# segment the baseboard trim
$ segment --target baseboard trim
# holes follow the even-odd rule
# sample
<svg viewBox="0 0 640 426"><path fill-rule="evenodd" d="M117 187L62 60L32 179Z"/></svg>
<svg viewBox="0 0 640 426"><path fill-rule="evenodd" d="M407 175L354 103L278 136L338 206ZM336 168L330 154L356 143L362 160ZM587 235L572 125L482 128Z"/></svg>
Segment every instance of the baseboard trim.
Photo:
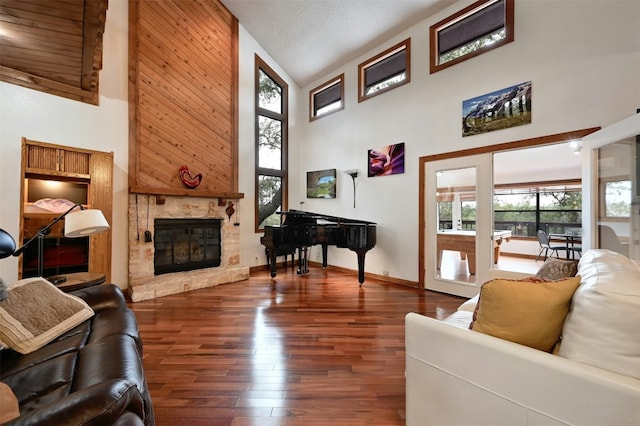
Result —
<svg viewBox="0 0 640 426"><path fill-rule="evenodd" d="M370 273L365 272L365 285L368 278L393 284L401 285L419 289L419 283L413 281L405 280L393 277ZM326 269L349 274L358 275L358 271L353 269L340 267L331 265L328 265ZM268 269L268 265L250 266L250 272L264 271ZM322 262L308 261L309 267L319 268L322 269ZM280 262L276 264L278 268L284 268L284 262ZM297 270L297 265L293 268Z"/></svg>

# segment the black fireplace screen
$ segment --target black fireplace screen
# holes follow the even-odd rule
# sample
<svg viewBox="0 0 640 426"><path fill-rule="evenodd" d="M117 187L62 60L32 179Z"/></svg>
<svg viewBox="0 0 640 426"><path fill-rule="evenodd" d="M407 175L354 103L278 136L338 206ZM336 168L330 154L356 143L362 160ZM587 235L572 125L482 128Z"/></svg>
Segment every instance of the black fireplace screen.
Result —
<svg viewBox="0 0 640 426"><path fill-rule="evenodd" d="M158 275L173 272L186 271L203 268L220 266L221 260L221 234L220 229L222 219L155 219L154 224L155 229L154 244L155 251L154 260L154 274Z"/></svg>

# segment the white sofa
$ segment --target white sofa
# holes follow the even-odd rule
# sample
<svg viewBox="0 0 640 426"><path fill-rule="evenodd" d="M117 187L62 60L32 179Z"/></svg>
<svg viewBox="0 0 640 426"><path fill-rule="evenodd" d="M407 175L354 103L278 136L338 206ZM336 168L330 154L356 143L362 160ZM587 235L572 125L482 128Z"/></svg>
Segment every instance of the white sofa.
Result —
<svg viewBox="0 0 640 426"><path fill-rule="evenodd" d="M414 313L408 314L405 319L406 357L406 425L463 426L517 426L581 425L614 426L640 425L640 270L624 256L605 250L590 250L583 255L577 269L582 281L573 296L571 309L563 325L563 338L558 356L468 329L477 297L464 304L460 310L443 322Z"/></svg>

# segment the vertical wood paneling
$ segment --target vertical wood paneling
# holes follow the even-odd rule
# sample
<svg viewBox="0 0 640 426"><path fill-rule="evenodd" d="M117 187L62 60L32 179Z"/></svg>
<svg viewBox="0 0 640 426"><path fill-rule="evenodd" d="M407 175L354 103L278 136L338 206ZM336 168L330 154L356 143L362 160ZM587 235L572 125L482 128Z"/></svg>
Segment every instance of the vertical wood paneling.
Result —
<svg viewBox="0 0 640 426"><path fill-rule="evenodd" d="M90 174L89 163L91 155L88 153L74 151L64 150L59 150L60 166L60 171L73 173Z"/></svg>
<svg viewBox="0 0 640 426"><path fill-rule="evenodd" d="M90 171L91 177L90 194L91 208L100 209L111 227L113 226L112 216L113 204L113 153L94 151L91 156L91 164ZM89 271L94 272L101 272L105 274L107 284L111 282L111 269L112 229L89 236Z"/></svg>
<svg viewBox="0 0 640 426"><path fill-rule="evenodd" d="M218 1L170 0L160 2L143 0L130 3L130 76L131 129L130 136L130 186L184 189L178 174L179 167L186 165L193 174L203 173L203 180L197 190L214 191L237 191L237 121L236 117L237 57L237 20Z"/></svg>
<svg viewBox="0 0 640 426"><path fill-rule="evenodd" d="M58 171L58 162L57 149L49 147L34 145L26 145L26 157L27 155L26 167L45 170Z"/></svg>

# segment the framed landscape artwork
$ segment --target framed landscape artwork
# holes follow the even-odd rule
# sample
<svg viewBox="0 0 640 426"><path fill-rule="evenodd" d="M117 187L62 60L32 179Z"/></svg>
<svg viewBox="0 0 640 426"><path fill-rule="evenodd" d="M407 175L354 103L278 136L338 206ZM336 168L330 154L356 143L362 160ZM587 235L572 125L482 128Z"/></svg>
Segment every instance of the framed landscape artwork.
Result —
<svg viewBox="0 0 640 426"><path fill-rule="evenodd" d="M328 169L324 170L307 172L307 198L336 198L336 169Z"/></svg>
<svg viewBox="0 0 640 426"><path fill-rule="evenodd" d="M372 149L368 150L368 177L391 175L404 173L404 161L405 145L403 141L402 143L388 145L378 149Z"/></svg>
<svg viewBox="0 0 640 426"><path fill-rule="evenodd" d="M527 124L531 124L532 90L532 85L530 81L499 90L471 99L462 102L462 136L465 137Z"/></svg>

